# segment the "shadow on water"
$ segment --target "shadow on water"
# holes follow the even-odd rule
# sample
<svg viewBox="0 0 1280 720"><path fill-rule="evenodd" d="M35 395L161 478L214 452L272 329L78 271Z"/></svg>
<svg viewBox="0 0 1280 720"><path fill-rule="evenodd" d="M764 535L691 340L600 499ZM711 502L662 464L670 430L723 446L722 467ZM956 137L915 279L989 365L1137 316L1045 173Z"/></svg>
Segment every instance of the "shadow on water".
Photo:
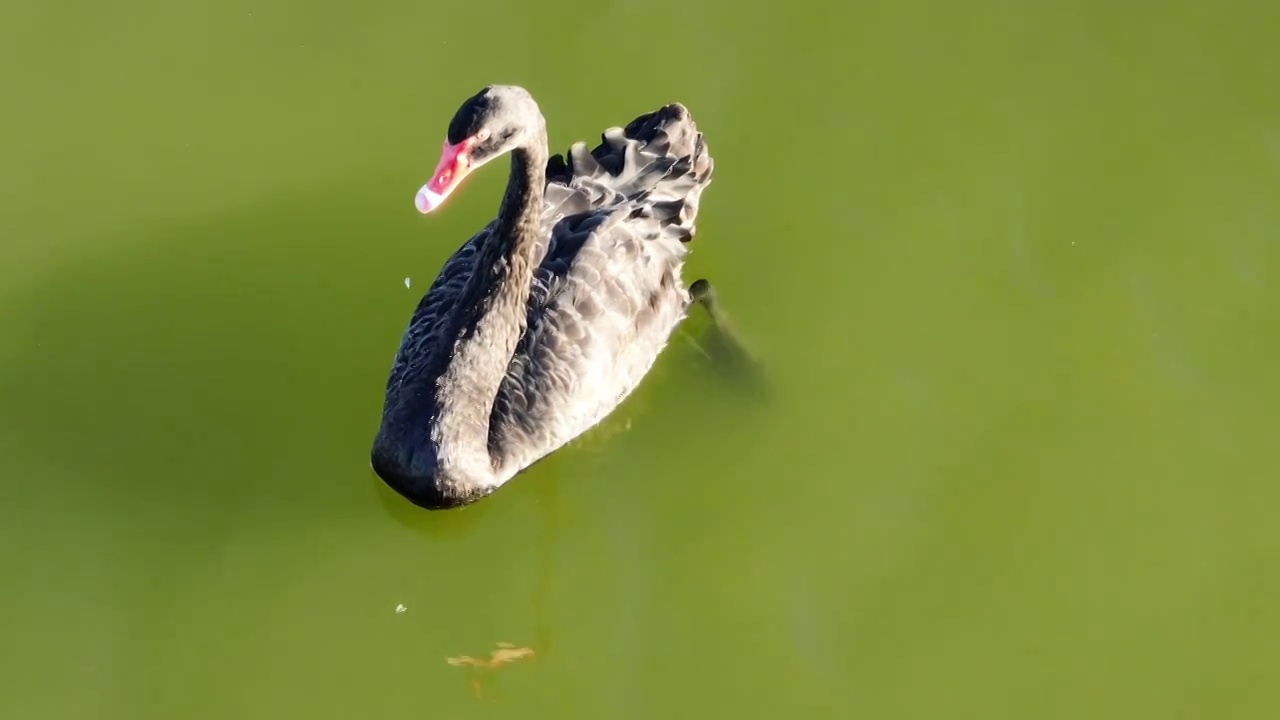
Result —
<svg viewBox="0 0 1280 720"><path fill-rule="evenodd" d="M368 446L376 429L386 371L403 325L420 290L405 290L402 277L427 273L451 248L422 246L422 235L389 208L375 177L273 198L250 207L168 227L149 228L92 241L91 258L69 261L24 295L12 297L0 311L11 350L0 375L0 426L18 438L18 451L28 463L49 463L65 470L62 491L113 508L165 507L194 529L234 508L240 514L334 516L355 502L368 503L369 481L389 514L401 524L431 535L456 537L474 527L486 510L452 514L424 513L402 501L380 483L368 465ZM379 253L369 253L370 237L378 237Z"/></svg>

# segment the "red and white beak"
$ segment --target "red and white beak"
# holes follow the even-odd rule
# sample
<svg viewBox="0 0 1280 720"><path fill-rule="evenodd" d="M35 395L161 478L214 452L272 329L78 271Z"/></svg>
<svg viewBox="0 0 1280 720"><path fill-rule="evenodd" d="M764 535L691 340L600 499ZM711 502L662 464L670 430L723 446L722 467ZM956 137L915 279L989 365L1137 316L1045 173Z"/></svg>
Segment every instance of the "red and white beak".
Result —
<svg viewBox="0 0 1280 720"><path fill-rule="evenodd" d="M421 213L426 214L440 206L449 195L474 168L470 154L470 150L477 138L468 138L455 145L450 145L446 139L443 145L440 161L432 177L418 192L415 198L415 205Z"/></svg>

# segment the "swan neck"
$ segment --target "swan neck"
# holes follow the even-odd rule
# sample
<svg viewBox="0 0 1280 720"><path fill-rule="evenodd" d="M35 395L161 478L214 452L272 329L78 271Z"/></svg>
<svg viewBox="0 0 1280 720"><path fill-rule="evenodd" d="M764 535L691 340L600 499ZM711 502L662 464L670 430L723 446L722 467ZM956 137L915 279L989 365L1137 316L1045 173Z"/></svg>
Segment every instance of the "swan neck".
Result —
<svg viewBox="0 0 1280 720"><path fill-rule="evenodd" d="M496 474L503 458L494 457L490 423L497 396L527 322L527 306L535 268L545 250L540 222L546 173L547 149L545 130L540 117L527 142L512 151L510 176L496 222L477 253L476 263L457 310L457 332L453 355L440 382L440 414L435 430L444 470L460 484L497 486L505 479Z"/></svg>
<svg viewBox="0 0 1280 720"><path fill-rule="evenodd" d="M524 241L536 239L543 200L548 152L545 128L539 121L531 132L530 140L512 151L509 178L499 210L496 232L491 236L491 241L507 240L518 246Z"/></svg>

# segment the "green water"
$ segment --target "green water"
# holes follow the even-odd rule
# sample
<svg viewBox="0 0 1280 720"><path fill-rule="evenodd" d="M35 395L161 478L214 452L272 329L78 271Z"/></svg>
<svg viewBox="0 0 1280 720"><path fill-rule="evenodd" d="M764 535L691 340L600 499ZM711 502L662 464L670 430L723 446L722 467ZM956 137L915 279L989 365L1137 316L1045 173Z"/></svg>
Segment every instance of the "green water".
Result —
<svg viewBox="0 0 1280 720"><path fill-rule="evenodd" d="M1105 2L871 4L610 2L166 3L9 3L0 13L4 107L0 140L0 567L0 718L267 718L1273 718L1280 712L1280 526L1276 525L1280 183L1280 6L1270 2L1128 4ZM524 83L541 102L557 149L674 99L690 106L718 161L687 276L712 278L737 327L773 374L775 402L756 405L717 378L685 333L609 423L466 512L427 514L384 491L367 464L388 368L406 317L445 256L494 212L505 172L485 169L430 218L412 208L457 103L488 82ZM452 656L486 656L501 641L535 653L481 677L480 700Z"/></svg>

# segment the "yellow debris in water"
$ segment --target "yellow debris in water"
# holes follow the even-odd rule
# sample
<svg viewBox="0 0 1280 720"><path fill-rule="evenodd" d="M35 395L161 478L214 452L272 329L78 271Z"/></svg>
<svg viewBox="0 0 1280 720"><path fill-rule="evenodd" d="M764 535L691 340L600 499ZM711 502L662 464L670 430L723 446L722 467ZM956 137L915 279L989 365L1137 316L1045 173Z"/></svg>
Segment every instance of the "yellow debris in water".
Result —
<svg viewBox="0 0 1280 720"><path fill-rule="evenodd" d="M531 648L523 647L517 647L512 644L503 642L496 642L497 649L491 652L489 660L467 656L463 656L447 658L448 664L456 666L467 666L488 669L493 669L518 660L534 656L534 652Z"/></svg>
<svg viewBox="0 0 1280 720"><path fill-rule="evenodd" d="M489 671L494 670L506 664L534 656L533 649L525 647L517 647L511 643L501 642L495 642L496 649L491 651L489 659L476 658L469 656L450 657L446 659L450 665L468 668L470 674L479 671ZM468 683L476 699L484 700L480 678L472 676Z"/></svg>

